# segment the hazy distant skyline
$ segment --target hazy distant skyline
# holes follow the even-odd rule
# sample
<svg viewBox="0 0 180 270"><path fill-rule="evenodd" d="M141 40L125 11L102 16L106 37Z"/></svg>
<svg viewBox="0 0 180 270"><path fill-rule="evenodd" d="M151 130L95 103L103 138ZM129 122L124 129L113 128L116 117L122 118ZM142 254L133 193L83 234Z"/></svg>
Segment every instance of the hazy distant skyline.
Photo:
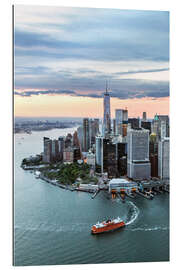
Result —
<svg viewBox="0 0 180 270"><path fill-rule="evenodd" d="M169 114L169 12L163 11L145 11L110 9L76 8L32 6L25 6L17 5L15 9L15 28L14 37L15 49L14 53L15 59L15 116L53 116L102 117L103 111L103 93L105 89L106 80L108 80L110 89L112 118L116 108L127 108L130 116L141 116L145 110L150 118L156 113L161 114Z"/></svg>

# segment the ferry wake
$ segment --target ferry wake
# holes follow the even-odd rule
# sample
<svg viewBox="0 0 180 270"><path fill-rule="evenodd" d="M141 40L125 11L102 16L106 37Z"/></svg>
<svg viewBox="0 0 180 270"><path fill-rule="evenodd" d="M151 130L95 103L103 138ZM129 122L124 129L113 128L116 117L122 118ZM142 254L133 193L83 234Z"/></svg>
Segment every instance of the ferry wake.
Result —
<svg viewBox="0 0 180 270"><path fill-rule="evenodd" d="M106 221L104 221L100 223L99 222L96 224L92 226L91 231L92 234L98 234L100 233L112 231L125 226L125 222L123 221L118 217L119 218L117 218L113 220L110 219Z"/></svg>

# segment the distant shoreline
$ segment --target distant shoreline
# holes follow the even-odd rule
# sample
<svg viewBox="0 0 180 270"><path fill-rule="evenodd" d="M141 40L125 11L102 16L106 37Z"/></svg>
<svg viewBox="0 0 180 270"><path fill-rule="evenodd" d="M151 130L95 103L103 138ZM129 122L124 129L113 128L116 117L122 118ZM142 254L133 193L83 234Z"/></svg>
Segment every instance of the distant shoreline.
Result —
<svg viewBox="0 0 180 270"><path fill-rule="evenodd" d="M16 131L18 130L14 130L14 134L31 134L33 132L46 131L56 129L61 129L72 128L75 126L71 127L65 127L61 126L63 127L55 127L49 128L45 128L39 129L41 128L37 129L31 129L30 131L22 130Z"/></svg>

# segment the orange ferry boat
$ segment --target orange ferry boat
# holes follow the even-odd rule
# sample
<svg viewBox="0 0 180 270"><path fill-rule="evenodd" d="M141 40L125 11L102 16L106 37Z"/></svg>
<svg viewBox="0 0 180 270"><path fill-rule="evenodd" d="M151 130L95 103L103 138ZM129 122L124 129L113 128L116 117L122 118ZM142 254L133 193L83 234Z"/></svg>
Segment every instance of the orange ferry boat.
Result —
<svg viewBox="0 0 180 270"><path fill-rule="evenodd" d="M118 217L119 218L113 219L115 220L110 220L110 219L106 221L104 221L101 223L98 222L98 223L92 226L91 231L92 234L97 234L105 232L108 232L125 226L125 222L123 221Z"/></svg>

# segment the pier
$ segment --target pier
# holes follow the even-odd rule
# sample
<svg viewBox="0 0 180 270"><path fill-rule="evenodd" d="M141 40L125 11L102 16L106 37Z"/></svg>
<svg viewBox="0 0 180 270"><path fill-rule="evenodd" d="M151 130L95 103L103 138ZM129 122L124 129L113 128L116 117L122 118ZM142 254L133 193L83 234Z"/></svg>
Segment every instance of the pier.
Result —
<svg viewBox="0 0 180 270"><path fill-rule="evenodd" d="M126 192L125 195L130 198L134 199L136 197L134 192L132 193L130 193Z"/></svg>
<svg viewBox="0 0 180 270"><path fill-rule="evenodd" d="M93 194L91 198L94 199L96 196L100 191L100 189L97 189L94 194Z"/></svg>
<svg viewBox="0 0 180 270"><path fill-rule="evenodd" d="M112 199L117 198L115 197L120 197L124 203L124 201L126 196L132 199L136 199L136 195L138 195L146 199L151 200L157 195L163 194L165 192L169 193L169 180L152 179L154 180L138 181L136 182L137 184L136 190L130 191L130 189L123 190L119 188L115 189L113 189L109 192L112 194Z"/></svg>
<svg viewBox="0 0 180 270"><path fill-rule="evenodd" d="M147 199L151 199L149 200L153 199L153 197L146 193L141 192L137 190L136 193L137 194Z"/></svg>

